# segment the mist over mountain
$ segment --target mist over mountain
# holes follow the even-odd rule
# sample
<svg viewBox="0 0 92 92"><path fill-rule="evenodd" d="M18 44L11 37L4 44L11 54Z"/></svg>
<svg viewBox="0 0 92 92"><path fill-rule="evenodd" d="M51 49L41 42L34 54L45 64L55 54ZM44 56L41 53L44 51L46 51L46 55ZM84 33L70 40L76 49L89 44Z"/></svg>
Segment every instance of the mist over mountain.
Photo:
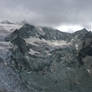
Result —
<svg viewBox="0 0 92 92"><path fill-rule="evenodd" d="M62 32L56 29L48 27L42 27L33 25L26 23L22 25L23 24L18 24L7 21L5 21L0 23L0 91L3 92L92 92L92 41L92 32L85 29L79 30L73 33L70 33Z"/></svg>

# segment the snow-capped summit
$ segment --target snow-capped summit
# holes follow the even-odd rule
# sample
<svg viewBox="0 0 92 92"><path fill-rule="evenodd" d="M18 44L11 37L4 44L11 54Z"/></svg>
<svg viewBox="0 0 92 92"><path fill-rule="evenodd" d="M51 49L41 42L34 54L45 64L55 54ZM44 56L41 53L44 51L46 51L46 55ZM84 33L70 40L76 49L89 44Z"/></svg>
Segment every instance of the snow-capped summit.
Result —
<svg viewBox="0 0 92 92"><path fill-rule="evenodd" d="M0 24L0 41L3 41L6 36L16 30L16 29L20 29L22 26L22 24L14 23L7 20L5 21L1 21Z"/></svg>
<svg viewBox="0 0 92 92"><path fill-rule="evenodd" d="M14 29L19 29L22 25L23 24L14 23L7 20L8 21L4 21L0 22L0 34L2 30L5 30L10 32L16 30Z"/></svg>

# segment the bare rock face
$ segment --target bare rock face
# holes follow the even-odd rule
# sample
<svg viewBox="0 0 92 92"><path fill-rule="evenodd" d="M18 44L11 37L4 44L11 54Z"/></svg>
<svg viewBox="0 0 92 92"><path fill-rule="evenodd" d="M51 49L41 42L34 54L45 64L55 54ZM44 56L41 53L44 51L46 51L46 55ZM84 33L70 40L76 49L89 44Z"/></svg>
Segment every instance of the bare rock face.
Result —
<svg viewBox="0 0 92 92"><path fill-rule="evenodd" d="M81 64L83 64L88 67L88 71L91 73L91 70L89 70L90 67L91 69L92 65L91 61L92 59L92 33L90 32L88 33L87 33L83 39L82 44L82 46L80 50L79 51L78 58L79 56L79 61L83 63Z"/></svg>
<svg viewBox="0 0 92 92"><path fill-rule="evenodd" d="M92 62L92 37L91 32L89 32L85 29L79 31L74 33L65 33L51 28L41 27L36 27L32 25L26 24L23 27L18 30L16 30L10 34L5 38L5 42L8 43L9 48L7 48L2 51L4 54L0 56L0 89L4 89L8 90L5 92L88 92L92 92L92 68L91 70L92 65L91 60ZM5 56L5 57L2 56L6 55Z"/></svg>

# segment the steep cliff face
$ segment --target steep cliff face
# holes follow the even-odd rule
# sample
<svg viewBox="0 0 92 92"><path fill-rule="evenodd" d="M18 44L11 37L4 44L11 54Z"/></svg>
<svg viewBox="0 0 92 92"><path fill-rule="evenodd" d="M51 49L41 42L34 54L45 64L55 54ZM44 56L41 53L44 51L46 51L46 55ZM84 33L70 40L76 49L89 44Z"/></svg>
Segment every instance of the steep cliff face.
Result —
<svg viewBox="0 0 92 92"><path fill-rule="evenodd" d="M2 24L0 22L0 92L24 92L22 91L26 92L29 90L27 89L26 89L25 85L23 83L20 78L20 77L17 72L15 72L11 66L12 66L11 61L11 54L10 49L11 47L10 42L6 42L5 39L5 37L12 33L12 31L16 29L18 27L20 27L14 24L4 24L6 23Z"/></svg>
<svg viewBox="0 0 92 92"><path fill-rule="evenodd" d="M16 30L7 37L6 38L7 43L9 43L10 48L8 48L8 54L9 52L7 59L6 59L8 63L7 64L9 68L8 70L6 67L5 72L6 70L9 72L11 70L10 74L11 72L12 77L8 75L6 78L6 81L8 76L10 79L11 77L14 84L11 83L10 87L12 91L17 92L88 92L86 91L91 92L92 90L92 74L91 70L92 52L91 54L92 47L91 49L92 42L91 38L92 38L91 32L89 32L85 29L79 31L71 34L69 33L60 32L60 31L51 28L41 27L36 27L32 25L26 24L23 27L18 30ZM9 85L9 81L5 82ZM14 91L12 86L16 87L15 88ZM13 80L13 75L14 77L15 80ZM8 74L7 73L3 72L6 74ZM8 88L7 88L8 90L10 89Z"/></svg>
<svg viewBox="0 0 92 92"><path fill-rule="evenodd" d="M82 64L87 65L89 65L87 67L91 68L92 66L91 62L92 60L92 32L88 32L84 37L82 42L82 46L80 50L79 51L78 55L79 59L82 63ZM90 69L90 71L91 71L91 70Z"/></svg>

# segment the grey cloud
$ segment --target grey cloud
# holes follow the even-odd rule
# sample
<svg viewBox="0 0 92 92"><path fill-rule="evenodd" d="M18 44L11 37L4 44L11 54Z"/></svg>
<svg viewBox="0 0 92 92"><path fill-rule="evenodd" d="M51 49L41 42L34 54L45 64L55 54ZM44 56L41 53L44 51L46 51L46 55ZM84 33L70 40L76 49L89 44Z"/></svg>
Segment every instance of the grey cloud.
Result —
<svg viewBox="0 0 92 92"><path fill-rule="evenodd" d="M0 0L0 19L7 19L15 21L19 21L26 20L31 23L39 25L40 25L57 26L61 24L82 24L84 25L89 23L92 22L92 7L91 3L92 5L92 0Z"/></svg>

